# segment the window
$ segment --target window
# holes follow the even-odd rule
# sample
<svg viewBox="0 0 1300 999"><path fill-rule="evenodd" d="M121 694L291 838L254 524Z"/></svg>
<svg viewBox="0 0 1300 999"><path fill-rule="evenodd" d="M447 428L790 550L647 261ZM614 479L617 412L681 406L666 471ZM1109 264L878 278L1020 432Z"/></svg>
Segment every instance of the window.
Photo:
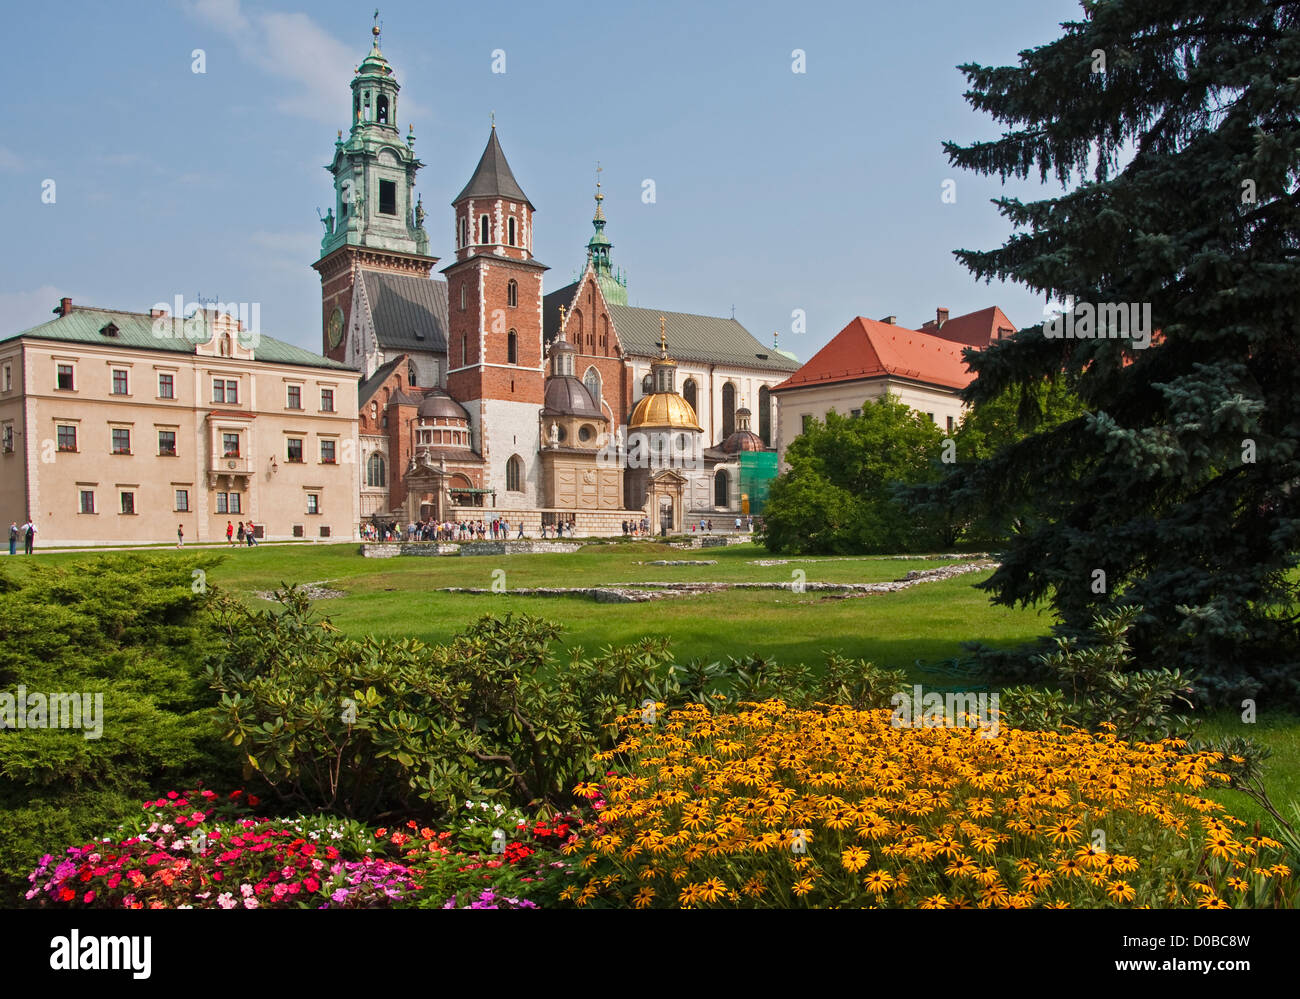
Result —
<svg viewBox="0 0 1300 999"><path fill-rule="evenodd" d="M461 217L458 221L458 242L462 248L468 244L468 222L465 217ZM463 287L462 290L462 309L464 308L463 299Z"/></svg>
<svg viewBox="0 0 1300 999"><path fill-rule="evenodd" d="M387 96L382 94L377 97L376 108L377 108L376 117L376 121L380 124L389 124L389 104ZM384 182L381 181L381 187Z"/></svg>
<svg viewBox="0 0 1300 999"><path fill-rule="evenodd" d="M74 378L74 366L70 364L57 364L57 388L60 390L68 390L70 391L75 389Z"/></svg>
<svg viewBox="0 0 1300 999"><path fill-rule="evenodd" d="M240 457L240 436L238 432L232 433L228 432L222 434L222 443L223 457L229 458L236 457Z"/></svg>
<svg viewBox="0 0 1300 999"><path fill-rule="evenodd" d="M136 513L134 498L134 493L130 491L121 491L120 498L121 513L132 515Z"/></svg>
<svg viewBox="0 0 1300 999"><path fill-rule="evenodd" d="M862 409L852 409L850 412L850 416L853 418L858 418L862 416Z"/></svg>
<svg viewBox="0 0 1300 999"><path fill-rule="evenodd" d="M57 428L57 450L63 452L73 452L77 451L77 429L75 425L59 425Z"/></svg>
<svg viewBox="0 0 1300 999"><path fill-rule="evenodd" d="M951 415L946 418L946 426L947 432L950 436L953 432L954 428L954 419Z"/></svg>
<svg viewBox="0 0 1300 999"><path fill-rule="evenodd" d="M176 456L176 435L174 431L158 431L158 454L161 456Z"/></svg>
<svg viewBox="0 0 1300 999"><path fill-rule="evenodd" d="M175 510L178 512L189 512L189 503L188 490L184 489L177 489L175 492Z"/></svg>
<svg viewBox="0 0 1300 999"><path fill-rule="evenodd" d="M286 457L289 462L303 462L303 439L289 438L286 443L287 445L287 452Z"/></svg>
<svg viewBox="0 0 1300 999"><path fill-rule="evenodd" d="M808 432L814 418L811 414L802 414L801 419L801 430L804 434Z"/></svg>
<svg viewBox="0 0 1300 999"><path fill-rule="evenodd" d="M158 394L159 398L170 399L175 399L174 388L174 375L169 373L160 373L158 377Z"/></svg>
<svg viewBox="0 0 1300 999"><path fill-rule="evenodd" d="M384 457L378 453L372 453L367 462L367 478L366 483L368 487L379 488L386 486L386 471Z"/></svg>
<svg viewBox="0 0 1300 999"><path fill-rule="evenodd" d="M3 367L3 391L8 392L12 390L12 366L6 363Z"/></svg>
<svg viewBox="0 0 1300 999"><path fill-rule="evenodd" d="M302 409L301 386L291 385L287 387L287 408L297 410Z"/></svg>
<svg viewBox="0 0 1300 999"><path fill-rule="evenodd" d="M334 391L331 389L321 389L321 395L320 410L323 412L335 412L334 401Z"/></svg>
<svg viewBox="0 0 1300 999"><path fill-rule="evenodd" d="M83 514L95 514L95 507L94 494L93 490L80 490L80 512Z"/></svg>
<svg viewBox="0 0 1300 999"><path fill-rule="evenodd" d="M311 493L306 494L306 512L310 515L320 514L319 494Z"/></svg>
<svg viewBox="0 0 1300 999"><path fill-rule="evenodd" d="M517 492L522 492L523 464L522 460L517 454L508 460L506 470L506 487L508 491Z"/></svg>
<svg viewBox="0 0 1300 999"><path fill-rule="evenodd" d="M112 454L131 454L130 439L130 430L122 428L112 428Z"/></svg>
<svg viewBox="0 0 1300 999"><path fill-rule="evenodd" d="M292 537L304 537L304 525L296 524L292 528Z"/></svg>
<svg viewBox="0 0 1300 999"><path fill-rule="evenodd" d="M933 412L927 412L925 415L930 422L937 424L937 421Z"/></svg>
<svg viewBox="0 0 1300 999"><path fill-rule="evenodd" d="M321 463L333 464L336 463L336 442L333 440L320 440Z"/></svg>
<svg viewBox="0 0 1300 999"><path fill-rule="evenodd" d="M219 514L237 514L241 512L241 494L236 492L227 493L219 491L216 495L216 512Z"/></svg>
<svg viewBox="0 0 1300 999"><path fill-rule="evenodd" d="M690 405L693 411L698 413L697 398L697 387L696 382L692 379L688 378L684 383L682 393L684 398Z"/></svg>
<svg viewBox="0 0 1300 999"><path fill-rule="evenodd" d="M516 246L516 222L515 218L509 218L507 225L508 243L512 246Z"/></svg>
<svg viewBox="0 0 1300 999"><path fill-rule="evenodd" d="M490 228L490 220L487 214L480 215L479 226L479 244L486 244L489 242Z"/></svg>
<svg viewBox="0 0 1300 999"><path fill-rule="evenodd" d="M509 307L517 307L518 303L518 286L516 281L512 279L508 282L507 289L507 303Z"/></svg>
<svg viewBox="0 0 1300 999"><path fill-rule="evenodd" d="M408 361L407 378L409 388L410 387L416 387L418 383L416 367L413 361Z"/></svg>
<svg viewBox="0 0 1300 999"><path fill-rule="evenodd" d="M226 385L226 402L229 404L237 404L239 400L238 397L238 380L227 380Z"/></svg>
<svg viewBox="0 0 1300 999"><path fill-rule="evenodd" d="M238 380L213 379L213 403L219 403L238 404Z"/></svg>
<svg viewBox="0 0 1300 999"><path fill-rule="evenodd" d="M124 369L112 369L112 394L117 395L125 395L129 394L128 380L128 371Z"/></svg>
<svg viewBox="0 0 1300 999"><path fill-rule="evenodd" d="M0 439L2 439L4 453L12 453L14 450L14 430L12 425L6 424L0 432Z"/></svg>
<svg viewBox="0 0 1300 999"><path fill-rule="evenodd" d="M734 383L728 382L722 388L722 438L725 439L735 432L736 389Z"/></svg>
<svg viewBox="0 0 1300 999"><path fill-rule="evenodd" d="M396 199L396 182L387 180L379 180L379 213L392 216L397 214Z"/></svg>
<svg viewBox="0 0 1300 999"><path fill-rule="evenodd" d="M508 332L507 351L507 360L509 364L518 364L517 341L517 335L516 331L512 330Z"/></svg>
<svg viewBox="0 0 1300 999"><path fill-rule="evenodd" d="M465 311L466 307L466 286L461 283L459 290L459 307L460 311Z"/></svg>
<svg viewBox="0 0 1300 999"><path fill-rule="evenodd" d="M647 373L642 380L642 388L643 394L651 394L653 383L651 374Z"/></svg>

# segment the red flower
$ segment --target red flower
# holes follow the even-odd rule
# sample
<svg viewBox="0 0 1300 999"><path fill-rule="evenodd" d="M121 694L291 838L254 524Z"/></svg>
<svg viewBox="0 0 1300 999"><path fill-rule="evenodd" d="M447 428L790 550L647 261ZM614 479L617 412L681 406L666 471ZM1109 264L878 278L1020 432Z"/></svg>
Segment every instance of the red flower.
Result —
<svg viewBox="0 0 1300 999"><path fill-rule="evenodd" d="M247 799L248 805L255 807L260 803L260 799L254 795L250 795Z"/></svg>

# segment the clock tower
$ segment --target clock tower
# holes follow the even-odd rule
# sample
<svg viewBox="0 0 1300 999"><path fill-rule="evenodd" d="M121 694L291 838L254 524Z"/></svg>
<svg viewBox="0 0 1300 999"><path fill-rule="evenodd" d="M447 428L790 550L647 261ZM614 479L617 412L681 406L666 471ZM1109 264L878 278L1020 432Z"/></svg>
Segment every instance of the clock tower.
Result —
<svg viewBox="0 0 1300 999"><path fill-rule="evenodd" d="M414 195L415 175L423 164L415 157L413 127L403 139L398 126L398 98L400 89L392 69L380 50L380 29L377 23L372 29L372 48L357 68L351 84L352 101L349 133L338 132L331 163L325 166L334 179L334 205L320 218L324 229L319 259L312 265L321 276L323 353L331 359L348 363L347 340L355 321L352 314L355 288L360 270L386 272L428 279L437 259L428 255L429 238L424 228L424 208Z"/></svg>

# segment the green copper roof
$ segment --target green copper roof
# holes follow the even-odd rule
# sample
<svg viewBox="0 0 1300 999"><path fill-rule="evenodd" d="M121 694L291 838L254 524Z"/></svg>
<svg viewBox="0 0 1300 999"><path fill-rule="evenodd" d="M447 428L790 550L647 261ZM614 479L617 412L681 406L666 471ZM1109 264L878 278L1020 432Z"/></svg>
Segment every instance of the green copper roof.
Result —
<svg viewBox="0 0 1300 999"><path fill-rule="evenodd" d="M27 330L0 337L0 343L26 337L69 343L89 344L189 354L195 354L195 342L182 335L175 335L168 315L159 320L146 314L99 308L74 306L68 315L58 317ZM346 366L305 349L262 334L244 333L251 340L254 360L258 361L343 370L351 370ZM117 328L116 336L108 336L102 331L110 324Z"/></svg>

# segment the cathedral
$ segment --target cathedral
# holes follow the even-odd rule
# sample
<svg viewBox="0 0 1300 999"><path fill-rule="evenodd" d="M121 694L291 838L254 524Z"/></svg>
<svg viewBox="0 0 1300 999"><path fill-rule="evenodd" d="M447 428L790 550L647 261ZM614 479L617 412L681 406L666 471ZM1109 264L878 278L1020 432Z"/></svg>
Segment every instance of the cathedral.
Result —
<svg viewBox="0 0 1300 999"><path fill-rule="evenodd" d="M338 133L329 165L336 199L324 216L320 257L313 266L321 278L323 354L359 372L360 509L363 520L434 521L504 517L531 533L560 522L580 534L617 534L623 521L647 519L656 531L680 532L702 522L757 513L775 467L776 398L770 391L799 367L793 355L762 344L735 320L628 306L627 277L613 266L599 182L585 264L576 280L550 294L544 291L545 266L533 256L535 210L508 163L494 122L476 168L451 205L454 255L435 277L424 205L414 189L419 168L413 128L403 138L398 123L399 85L374 29L373 45L352 78L351 127Z"/></svg>

